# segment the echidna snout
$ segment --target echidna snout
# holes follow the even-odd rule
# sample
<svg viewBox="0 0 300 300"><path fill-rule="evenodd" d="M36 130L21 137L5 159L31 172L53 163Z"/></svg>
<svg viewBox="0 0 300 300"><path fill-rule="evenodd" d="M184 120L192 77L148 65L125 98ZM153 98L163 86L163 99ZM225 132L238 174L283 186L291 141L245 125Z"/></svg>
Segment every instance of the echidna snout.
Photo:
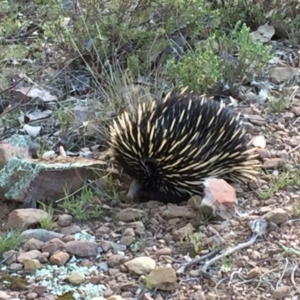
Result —
<svg viewBox="0 0 300 300"><path fill-rule="evenodd" d="M133 178L131 182L127 193L126 198L133 199L139 199L140 201L153 200L159 200L163 202L167 198L165 194L160 195L157 191L163 186L163 181L158 168L157 162L151 159L146 159L143 163L144 168L142 169L139 177Z"/></svg>
<svg viewBox="0 0 300 300"><path fill-rule="evenodd" d="M160 103L153 100L149 105L140 104L136 116L128 112L124 112L115 120L110 128L109 144L112 150L115 160L133 180L127 195L132 198L145 198L141 200L156 200L164 202L179 202L187 199L191 196L201 194L201 186L205 178L211 177L224 179L230 182L246 182L253 179L257 173L256 169L259 165L255 148L250 148L243 125L230 109L211 99L193 94L180 94L176 96L168 96Z"/></svg>

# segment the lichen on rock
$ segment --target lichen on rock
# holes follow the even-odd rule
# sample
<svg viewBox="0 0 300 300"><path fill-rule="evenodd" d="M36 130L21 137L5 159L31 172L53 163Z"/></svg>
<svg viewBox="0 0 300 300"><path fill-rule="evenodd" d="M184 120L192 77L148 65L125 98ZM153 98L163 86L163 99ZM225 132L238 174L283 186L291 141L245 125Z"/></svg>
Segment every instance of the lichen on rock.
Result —
<svg viewBox="0 0 300 300"><path fill-rule="evenodd" d="M7 163L0 171L0 191L2 190L4 191L4 195L6 199L15 199L19 198L22 193L28 188L35 177L40 173L41 167L39 164L33 164L29 161L25 160L26 159L11 158ZM22 200L21 198L17 200Z"/></svg>

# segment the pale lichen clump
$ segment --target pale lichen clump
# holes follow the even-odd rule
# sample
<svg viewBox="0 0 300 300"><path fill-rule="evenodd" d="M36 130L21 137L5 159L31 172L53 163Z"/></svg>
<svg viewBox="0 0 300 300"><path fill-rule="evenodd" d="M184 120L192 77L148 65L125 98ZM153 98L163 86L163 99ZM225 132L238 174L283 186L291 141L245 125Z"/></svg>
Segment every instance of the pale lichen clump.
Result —
<svg viewBox="0 0 300 300"><path fill-rule="evenodd" d="M4 195L6 199L13 199L18 198L21 192L26 190L30 185L34 179L39 173L41 169L41 166L37 164L33 164L25 159L11 158L6 164L0 171L0 188L6 191Z"/></svg>
<svg viewBox="0 0 300 300"><path fill-rule="evenodd" d="M82 299L82 295L85 294L84 300L88 300L92 298L102 296L105 289L105 286L101 284L84 283L79 286L75 286L65 281L65 278L69 275L74 272L82 274L87 277L94 275L99 273L99 266L93 266L89 268L85 266L78 266L79 261L74 260L73 262L69 262L67 266L61 266L49 265L45 266L41 269L35 271L35 273L26 277L26 278L31 280L35 279L38 285L45 286L47 287L47 292L52 294L56 296L61 296L69 292L71 292L73 296L73 299L78 300Z"/></svg>

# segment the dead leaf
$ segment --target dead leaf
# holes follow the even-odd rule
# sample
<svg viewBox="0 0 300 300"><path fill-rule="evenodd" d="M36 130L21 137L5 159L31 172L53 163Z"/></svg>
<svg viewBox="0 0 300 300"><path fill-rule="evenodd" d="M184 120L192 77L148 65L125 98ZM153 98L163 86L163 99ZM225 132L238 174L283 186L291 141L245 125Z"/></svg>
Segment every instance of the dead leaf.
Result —
<svg viewBox="0 0 300 300"><path fill-rule="evenodd" d="M30 121L34 121L47 118L48 117L52 114L52 110L46 110L42 111L38 109L37 109L32 112L26 114L26 116L29 120Z"/></svg>
<svg viewBox="0 0 300 300"><path fill-rule="evenodd" d="M275 29L274 27L267 24L260 26L258 29L250 34L252 37L254 41L259 41L263 43L265 43L269 42L274 35L275 33Z"/></svg>
<svg viewBox="0 0 300 300"><path fill-rule="evenodd" d="M41 126L31 126L27 124L25 124L24 127L23 127L27 134L32 137L36 137L40 132L41 130Z"/></svg>
<svg viewBox="0 0 300 300"><path fill-rule="evenodd" d="M37 97L41 99L45 102L48 102L57 101L57 97L54 95L52 95L50 91L46 90L41 87L34 86L32 85L33 86L22 87L18 89L17 88L14 92L15 97L20 99L16 99L18 100L23 100L28 101L32 99L33 98L37 98Z"/></svg>

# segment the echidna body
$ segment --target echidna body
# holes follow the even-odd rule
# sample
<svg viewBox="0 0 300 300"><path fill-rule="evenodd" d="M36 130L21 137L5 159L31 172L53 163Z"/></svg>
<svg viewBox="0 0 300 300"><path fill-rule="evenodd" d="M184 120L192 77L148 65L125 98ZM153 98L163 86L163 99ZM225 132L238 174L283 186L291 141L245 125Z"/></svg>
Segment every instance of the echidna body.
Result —
<svg viewBox="0 0 300 300"><path fill-rule="evenodd" d="M122 113L113 123L110 129L109 143L115 159L124 170L133 180L129 190L128 196L134 198L158 200L167 203L176 203L186 200L193 195L201 195L201 185L205 178L209 177L226 179L230 182L245 182L252 179L256 172L255 168L258 164L254 150L250 148L242 124L239 120L239 116L235 116L232 111L218 102L203 96L191 94L180 94L176 96L167 96L162 102L152 101L151 105L140 104L136 115L126 112Z"/></svg>

